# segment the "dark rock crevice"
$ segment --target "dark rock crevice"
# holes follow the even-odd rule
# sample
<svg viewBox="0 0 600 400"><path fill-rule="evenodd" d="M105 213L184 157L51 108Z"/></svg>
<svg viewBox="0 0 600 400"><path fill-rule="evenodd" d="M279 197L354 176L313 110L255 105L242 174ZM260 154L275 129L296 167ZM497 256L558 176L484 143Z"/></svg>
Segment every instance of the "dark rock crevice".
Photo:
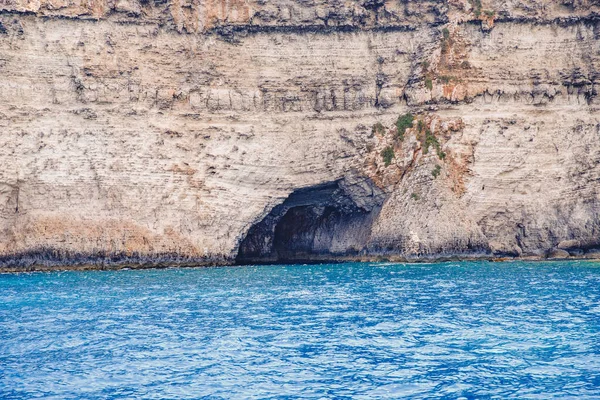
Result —
<svg viewBox="0 0 600 400"><path fill-rule="evenodd" d="M379 212L385 197L384 193L368 180L346 179L296 190L282 203L273 208L264 218L252 226L241 242L236 260L237 264L284 262L307 262L321 260L332 260L339 258L359 255L365 250L370 237L371 228Z"/></svg>

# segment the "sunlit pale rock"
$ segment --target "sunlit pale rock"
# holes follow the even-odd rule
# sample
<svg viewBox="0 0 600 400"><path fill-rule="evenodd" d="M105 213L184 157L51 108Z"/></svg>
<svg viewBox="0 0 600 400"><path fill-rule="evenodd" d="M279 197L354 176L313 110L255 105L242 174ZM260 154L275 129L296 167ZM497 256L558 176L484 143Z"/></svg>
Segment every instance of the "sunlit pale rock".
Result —
<svg viewBox="0 0 600 400"><path fill-rule="evenodd" d="M599 246L600 123L598 116L598 72L600 68L600 31L597 2L521 1L420 1L246 1L196 0L136 1L6 0L0 3L0 252L2 265L53 263L232 263L252 226L269 220L260 240L293 243L292 227L304 222L302 258L387 258L533 256L570 253L583 255ZM297 219L283 229L279 207L298 189L311 193L293 212ZM410 113L415 120L399 138L395 124L398 117ZM313 195L323 185L333 189L327 196Z"/></svg>

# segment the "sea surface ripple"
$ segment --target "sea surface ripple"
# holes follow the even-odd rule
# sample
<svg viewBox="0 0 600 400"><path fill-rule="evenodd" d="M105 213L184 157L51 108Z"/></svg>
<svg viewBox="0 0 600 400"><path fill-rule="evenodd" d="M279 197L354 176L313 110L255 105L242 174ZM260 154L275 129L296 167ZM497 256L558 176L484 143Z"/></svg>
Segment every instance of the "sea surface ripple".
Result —
<svg viewBox="0 0 600 400"><path fill-rule="evenodd" d="M600 264L589 262L508 263L468 262L413 265L362 263L176 269L0 274L0 399L237 398L349 398L358 399L395 398L500 398L505 399L600 398Z"/></svg>

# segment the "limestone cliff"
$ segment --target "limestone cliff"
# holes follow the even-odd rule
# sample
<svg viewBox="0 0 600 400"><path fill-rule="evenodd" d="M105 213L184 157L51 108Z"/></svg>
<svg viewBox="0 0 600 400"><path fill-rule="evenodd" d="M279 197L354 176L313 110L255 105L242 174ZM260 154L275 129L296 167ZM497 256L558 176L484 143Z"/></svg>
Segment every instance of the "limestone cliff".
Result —
<svg viewBox="0 0 600 400"><path fill-rule="evenodd" d="M600 0L461 1L347 0L0 0L0 267L6 270L72 265L155 265L377 258L418 260L438 257L595 256L600 245L600 132L598 88L600 81Z"/></svg>

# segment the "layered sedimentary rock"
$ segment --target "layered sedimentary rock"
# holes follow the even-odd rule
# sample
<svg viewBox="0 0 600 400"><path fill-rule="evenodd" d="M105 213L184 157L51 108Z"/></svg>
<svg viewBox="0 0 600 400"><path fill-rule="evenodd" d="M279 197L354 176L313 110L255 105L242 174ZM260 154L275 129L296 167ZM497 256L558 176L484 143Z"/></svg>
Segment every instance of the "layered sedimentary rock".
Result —
<svg viewBox="0 0 600 400"><path fill-rule="evenodd" d="M0 261L5 270L69 264L125 265L213 264L382 257L415 260L439 257L558 256L593 256L600 247L600 122L597 114L600 61L600 1L323 1L194 0L140 1L40 1L4 0L0 7Z"/></svg>

